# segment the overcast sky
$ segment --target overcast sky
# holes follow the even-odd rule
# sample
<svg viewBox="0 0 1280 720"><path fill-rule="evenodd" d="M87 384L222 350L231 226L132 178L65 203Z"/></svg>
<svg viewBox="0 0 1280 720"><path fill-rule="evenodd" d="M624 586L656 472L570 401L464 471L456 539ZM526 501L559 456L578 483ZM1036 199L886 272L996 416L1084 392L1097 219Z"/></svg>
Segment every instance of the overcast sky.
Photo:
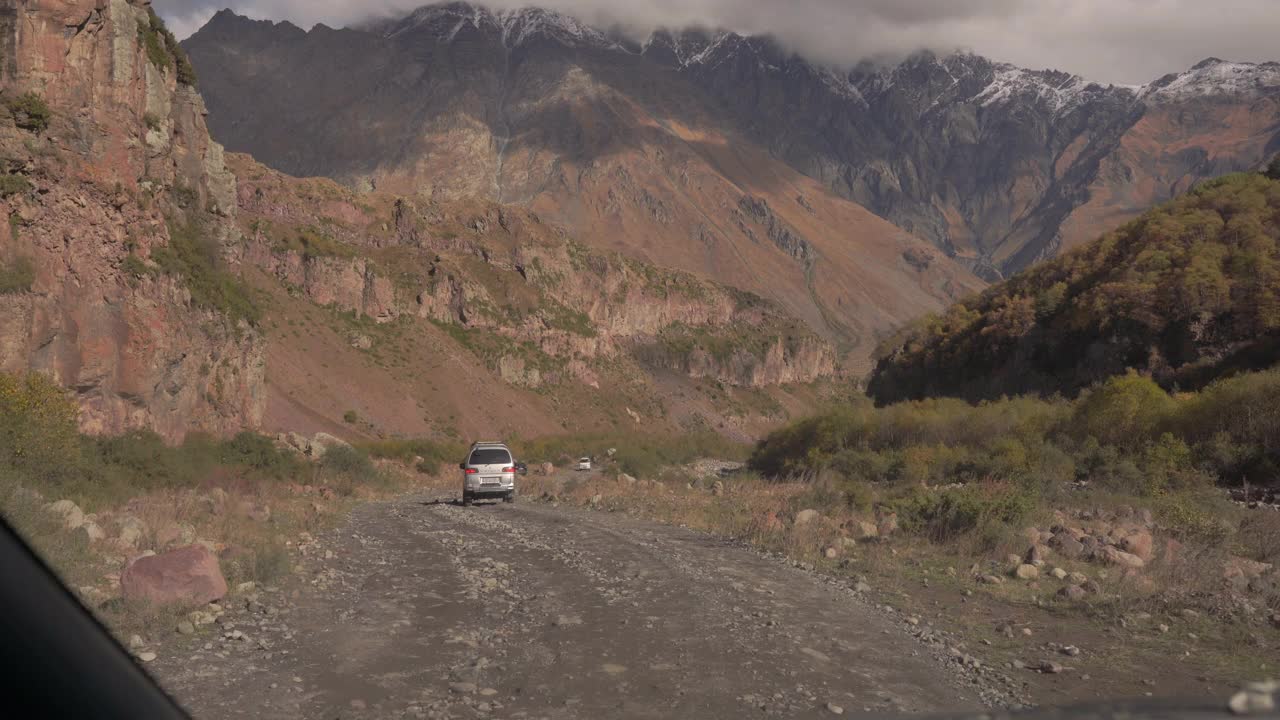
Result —
<svg viewBox="0 0 1280 720"><path fill-rule="evenodd" d="M924 47L940 51L962 48L1033 69L1058 68L1101 82L1142 84L1169 72L1180 71L1209 56L1246 61L1280 60L1280 0L544 0L491 0L483 4L496 8L536 5L564 11L599 25L622 25L641 35L656 26L680 27L688 25L723 27L745 33L773 33L787 46L816 61L848 65L871 55L901 55ZM182 38L199 28L215 11L226 6L253 18L291 21L307 29L320 21L336 28L374 15L403 12L423 4L422 0L153 0L155 7Z"/></svg>

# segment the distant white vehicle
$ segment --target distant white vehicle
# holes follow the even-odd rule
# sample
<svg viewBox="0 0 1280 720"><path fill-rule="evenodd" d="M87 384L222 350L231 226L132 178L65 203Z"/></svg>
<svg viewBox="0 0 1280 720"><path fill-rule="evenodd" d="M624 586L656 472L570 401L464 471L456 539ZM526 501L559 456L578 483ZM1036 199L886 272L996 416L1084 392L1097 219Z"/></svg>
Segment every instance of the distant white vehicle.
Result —
<svg viewBox="0 0 1280 720"><path fill-rule="evenodd" d="M578 460L577 466L577 471L590 471L592 468L592 460L588 457L583 457Z"/></svg>

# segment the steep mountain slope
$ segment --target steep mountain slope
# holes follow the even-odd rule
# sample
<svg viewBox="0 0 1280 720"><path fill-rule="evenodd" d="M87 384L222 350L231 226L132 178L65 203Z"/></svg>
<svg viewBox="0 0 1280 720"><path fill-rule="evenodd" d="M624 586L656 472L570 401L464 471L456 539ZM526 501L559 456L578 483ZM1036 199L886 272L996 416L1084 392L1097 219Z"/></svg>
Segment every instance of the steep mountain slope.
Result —
<svg viewBox="0 0 1280 720"><path fill-rule="evenodd" d="M173 441L194 429L222 433L258 424L263 412L263 346L252 325L253 305L218 258L220 246L237 242L235 180L223 165L222 148L210 140L204 122L204 107L183 54L142 0L72 0L58 3L8 3L0 18L3 47L0 87L6 109L0 121L0 209L9 219L9 232L0 237L0 371L45 371L74 391L82 407L81 424L89 432L114 432L148 426Z"/></svg>
<svg viewBox="0 0 1280 720"><path fill-rule="evenodd" d="M977 280L928 246L790 168L728 128L695 84L566 17L535 10L496 14L455 4L426 8L402 19L361 30L300 29L220 14L187 42L210 100L215 134L267 164L293 174L324 174L350 185L443 200L478 196L530 208L549 220L565 225L581 242L742 288L776 302L842 348L851 367L863 367L879 333L921 312L930 311L979 286Z"/></svg>
<svg viewBox="0 0 1280 720"><path fill-rule="evenodd" d="M587 247L529 211L480 200L414 201L383 191L356 193L327 179L296 179L266 168L247 156L232 154L229 161L239 180L239 218L246 239L237 252L260 292L267 345L268 429L441 436L536 436L567 429L582 431L612 427L674 431L706 428L749 438L815 403L818 383L837 373L835 349L770 300L687 274Z"/></svg>
<svg viewBox="0 0 1280 720"><path fill-rule="evenodd" d="M1280 64L1227 63L1214 58L1140 88L1104 86L1059 71L1030 71L962 52L943 57L923 52L890 69L865 65L845 74L819 68L781 50L768 39L688 32L658 34L647 43L643 54L678 70L717 98L735 124L793 166L919 236L931 239L989 276L1018 269L1080 243L1207 178L1255 167L1280 147Z"/></svg>
<svg viewBox="0 0 1280 720"><path fill-rule="evenodd" d="M1020 274L952 307L944 315L928 317L888 344L868 387L879 403L940 394L975 400L1024 393L1073 393L1099 380L1132 368L1148 373L1165 386L1192 389L1231 371L1269 367L1280 359L1280 182L1259 174L1236 174L1202 184L1193 191L1088 244Z"/></svg>
<svg viewBox="0 0 1280 720"><path fill-rule="evenodd" d="M772 158L932 243L990 279L1076 245L1209 177L1256 167L1280 146L1280 64L1229 63L1214 59L1141 87L1103 86L1059 71L1030 71L969 54L919 54L894 67L861 66L849 72L814 66L764 38L721 32L657 32L640 45L604 34L566 16L535 9L494 13L461 2L424 7L406 17L349 31L256 23L223 12L186 43L206 74L215 136L289 173L330 176L351 184L391 182L402 191L481 193L503 201L538 205L587 234L628 235L627 244L678 228L694 240L720 234L721 196L685 198L683 185L662 193L675 178L700 177L705 166L732 185L762 195L760 175L793 182ZM630 205L660 221L639 224L618 209ZM630 174L616 187L619 165ZM729 162L712 149L739 155Z"/></svg>

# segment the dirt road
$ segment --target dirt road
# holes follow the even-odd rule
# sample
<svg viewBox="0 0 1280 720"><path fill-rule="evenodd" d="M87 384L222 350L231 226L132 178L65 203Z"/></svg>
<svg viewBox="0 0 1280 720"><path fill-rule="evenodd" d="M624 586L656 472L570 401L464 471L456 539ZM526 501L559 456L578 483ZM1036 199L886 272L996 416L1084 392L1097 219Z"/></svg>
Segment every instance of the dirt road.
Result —
<svg viewBox="0 0 1280 720"><path fill-rule="evenodd" d="M979 709L983 701L966 670L910 636L901 624L846 589L756 552L691 531L609 514L522 502L461 507L442 500L410 498L359 507L345 526L326 535L311 555L305 581L247 599L229 600L221 621L175 641L150 668L197 718L419 718L735 718L753 715L792 717Z"/></svg>

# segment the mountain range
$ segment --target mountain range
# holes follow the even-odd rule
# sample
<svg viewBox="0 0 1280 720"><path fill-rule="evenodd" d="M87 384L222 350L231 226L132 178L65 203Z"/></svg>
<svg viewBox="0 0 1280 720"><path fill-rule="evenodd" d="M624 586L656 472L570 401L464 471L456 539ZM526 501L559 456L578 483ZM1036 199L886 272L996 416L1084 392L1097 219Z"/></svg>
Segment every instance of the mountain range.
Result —
<svg viewBox="0 0 1280 720"><path fill-rule="evenodd" d="M463 2L426 6L404 17L340 30L250 20L224 10L184 43L201 73L215 138L289 174L329 176L356 187L372 185L420 194L475 195L534 208L578 230L605 233L631 248L678 225L681 247L722 233L724 208L706 199L662 196L662 185L691 174L690 162L733 183L780 184L757 176L798 173L934 245L990 281L1074 246L1211 176L1255 167L1280 148L1280 63L1234 63L1213 58L1140 87L1095 84L1066 72L1026 70L968 53L919 53L894 66L861 65L846 71L815 65L765 38L699 30L659 31L640 42L594 29L568 16L540 9L493 11ZM640 159L656 176L619 178L600 171L618 158ZM657 229L649 220L626 217L625 206L658 215ZM627 181L647 190L629 199Z"/></svg>

